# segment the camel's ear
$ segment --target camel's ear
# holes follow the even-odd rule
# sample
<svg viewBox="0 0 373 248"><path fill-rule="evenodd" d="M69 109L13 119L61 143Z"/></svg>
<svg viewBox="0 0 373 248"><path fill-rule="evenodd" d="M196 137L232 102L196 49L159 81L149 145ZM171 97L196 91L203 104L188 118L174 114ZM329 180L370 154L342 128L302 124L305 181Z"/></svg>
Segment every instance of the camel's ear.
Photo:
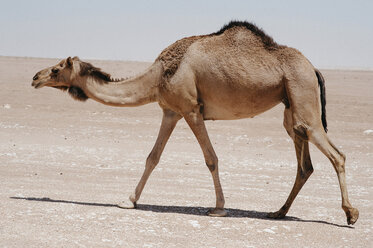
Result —
<svg viewBox="0 0 373 248"><path fill-rule="evenodd" d="M66 59L66 63L68 67L71 67L73 63L72 59L73 58L69 57Z"/></svg>

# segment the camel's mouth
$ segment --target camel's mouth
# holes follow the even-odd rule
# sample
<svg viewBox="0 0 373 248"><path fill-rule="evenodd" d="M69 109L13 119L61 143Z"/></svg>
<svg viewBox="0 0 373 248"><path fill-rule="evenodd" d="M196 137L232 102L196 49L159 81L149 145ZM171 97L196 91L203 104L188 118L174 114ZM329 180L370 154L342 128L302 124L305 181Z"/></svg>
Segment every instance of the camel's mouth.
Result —
<svg viewBox="0 0 373 248"><path fill-rule="evenodd" d="M55 83L43 80L42 81L38 80L34 80L31 85L32 86L36 89L42 88L42 87L46 86L53 87Z"/></svg>
<svg viewBox="0 0 373 248"><path fill-rule="evenodd" d="M46 85L41 82L37 82L33 81L32 84L32 86L36 89L38 89L44 86L44 85Z"/></svg>

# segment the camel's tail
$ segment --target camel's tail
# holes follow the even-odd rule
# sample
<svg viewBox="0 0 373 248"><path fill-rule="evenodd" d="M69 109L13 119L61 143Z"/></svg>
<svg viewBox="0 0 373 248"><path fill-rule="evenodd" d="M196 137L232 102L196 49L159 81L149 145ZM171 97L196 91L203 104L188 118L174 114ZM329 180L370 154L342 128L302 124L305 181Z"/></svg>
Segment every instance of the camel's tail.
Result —
<svg viewBox="0 0 373 248"><path fill-rule="evenodd" d="M328 130L327 128L326 113L325 105L326 105L325 87L325 81L320 71L316 69L315 68L316 77L317 75L318 82L320 89L320 96L321 100L322 110L321 118L322 122L325 132L329 131Z"/></svg>

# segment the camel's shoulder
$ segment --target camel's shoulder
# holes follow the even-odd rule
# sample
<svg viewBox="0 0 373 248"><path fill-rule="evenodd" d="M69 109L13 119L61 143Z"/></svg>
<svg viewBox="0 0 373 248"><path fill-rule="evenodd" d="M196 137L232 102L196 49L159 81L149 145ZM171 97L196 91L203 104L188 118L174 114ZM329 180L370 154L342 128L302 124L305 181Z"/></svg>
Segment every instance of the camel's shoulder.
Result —
<svg viewBox="0 0 373 248"><path fill-rule="evenodd" d="M202 39L207 36L200 35L202 36L193 36L184 38L177 41L172 44L162 51L161 53L156 60L156 61L160 61L164 69L163 76L167 78L172 76L177 70L185 54L190 46L195 42Z"/></svg>

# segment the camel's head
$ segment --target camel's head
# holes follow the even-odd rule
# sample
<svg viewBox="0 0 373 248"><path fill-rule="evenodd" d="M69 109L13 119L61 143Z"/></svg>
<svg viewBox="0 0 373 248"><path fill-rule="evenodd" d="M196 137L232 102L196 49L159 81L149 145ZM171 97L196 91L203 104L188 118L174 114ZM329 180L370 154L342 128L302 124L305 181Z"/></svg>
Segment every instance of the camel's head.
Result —
<svg viewBox="0 0 373 248"><path fill-rule="evenodd" d="M33 78L32 86L33 86L37 89L45 86L54 87L68 87L72 86L72 82L74 73L74 61L78 60L77 56L73 58L69 57L61 61L56 65L49 67L38 72Z"/></svg>
<svg viewBox="0 0 373 248"><path fill-rule="evenodd" d="M73 58L69 57L61 61L56 65L47 68L40 71L33 76L32 86L37 89L41 88L45 86L57 88L65 91L67 90L74 99L83 101L88 99L88 98L78 84L77 75L79 75L80 65L80 61L78 57Z"/></svg>

